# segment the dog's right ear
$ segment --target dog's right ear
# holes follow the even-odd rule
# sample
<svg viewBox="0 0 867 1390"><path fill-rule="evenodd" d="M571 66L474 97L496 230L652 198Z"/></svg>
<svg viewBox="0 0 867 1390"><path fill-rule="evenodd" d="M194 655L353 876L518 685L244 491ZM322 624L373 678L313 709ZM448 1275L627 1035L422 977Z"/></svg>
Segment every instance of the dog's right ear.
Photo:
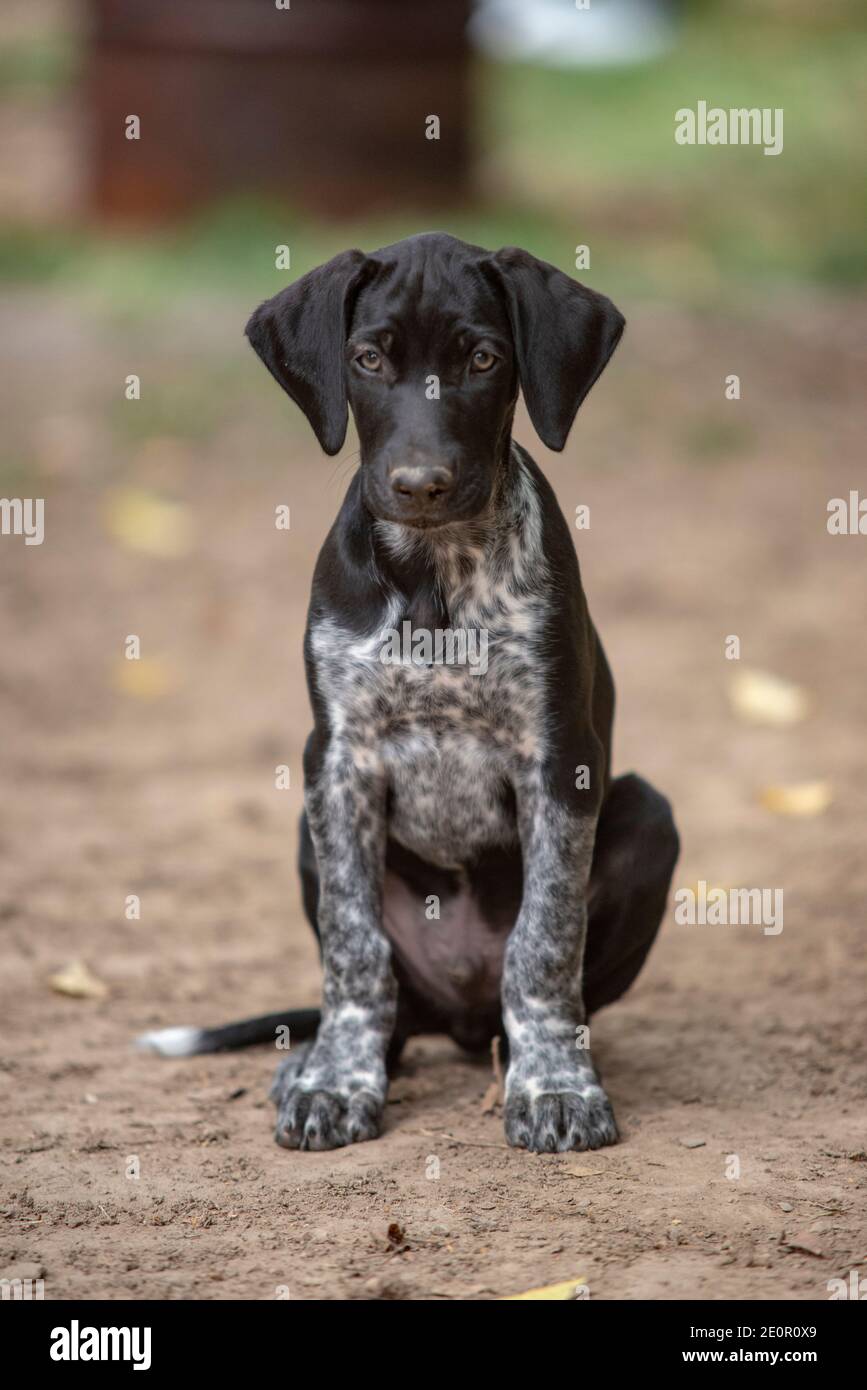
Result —
<svg viewBox="0 0 867 1390"><path fill-rule="evenodd" d="M252 346L274 377L306 415L325 453L336 454L344 442L348 420L344 351L353 297L375 266L360 250L349 250L302 277L256 309L244 330Z"/></svg>

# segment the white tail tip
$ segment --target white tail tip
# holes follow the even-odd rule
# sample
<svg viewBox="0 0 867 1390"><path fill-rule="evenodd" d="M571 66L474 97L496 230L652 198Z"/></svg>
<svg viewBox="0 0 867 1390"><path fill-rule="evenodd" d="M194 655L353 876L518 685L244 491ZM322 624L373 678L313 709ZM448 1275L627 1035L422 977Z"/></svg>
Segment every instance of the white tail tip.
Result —
<svg viewBox="0 0 867 1390"><path fill-rule="evenodd" d="M165 1056L186 1056L196 1054L203 1030L193 1027L178 1026L145 1033L136 1038L135 1045L139 1050L153 1052Z"/></svg>

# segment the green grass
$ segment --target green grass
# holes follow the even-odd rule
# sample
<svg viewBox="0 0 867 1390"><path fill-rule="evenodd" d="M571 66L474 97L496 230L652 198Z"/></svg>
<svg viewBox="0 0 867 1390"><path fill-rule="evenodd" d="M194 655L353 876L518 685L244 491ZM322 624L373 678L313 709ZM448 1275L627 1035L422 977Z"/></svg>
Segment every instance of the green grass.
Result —
<svg viewBox="0 0 867 1390"><path fill-rule="evenodd" d="M52 97L72 84L78 72L79 55L72 37L64 32L31 38L18 38L0 44L0 99L13 95L43 99Z"/></svg>
<svg viewBox="0 0 867 1390"><path fill-rule="evenodd" d="M149 236L20 227L0 228L0 280L59 284L118 316L147 318L182 294L236 291L252 303L349 244L372 248L435 225L483 245L521 244L568 270L574 268L574 246L585 242L591 246L591 269L581 277L617 293L720 306L796 285L844 291L867 281L866 208L858 82L867 57L867 41L843 9L836 24L819 14L812 24L755 19L751 10L704 4L691 14L675 51L657 62L621 70L558 71L479 64L477 85L478 135L482 159L498 192L470 208L433 215L408 208L400 216L343 223L314 222L292 209L242 200L216 208L174 231ZM711 105L784 108L785 150L773 159L756 147L683 147L674 142L674 112L703 98ZM60 85L70 69L69 49L60 41L39 57L31 50L20 81ZM274 269L275 246L286 242L292 248L292 273ZM0 47L0 98L13 62Z"/></svg>
<svg viewBox="0 0 867 1390"><path fill-rule="evenodd" d="M865 162L863 153L861 79L867 57L867 35L845 29L761 23L716 12L689 22L678 48L658 62L623 71L552 72L529 68L486 71L484 101L486 145L514 182L524 181L534 192L538 204L568 214L576 242L587 242L616 267L631 248L635 278L651 291L672 292L679 278L687 298L691 273L724 296L730 276L750 285L795 280L842 286L867 280ZM724 107L783 108L785 147L777 157L766 157L760 148L679 146L673 139L675 110L694 107L699 99ZM666 264L665 246L672 248L672 264Z"/></svg>
<svg viewBox="0 0 867 1390"><path fill-rule="evenodd" d="M134 447L154 437L166 436L190 443L206 443L220 432L238 402L238 370L234 360L229 365L209 362L207 371L193 370L176 377L149 380L139 401L133 402L115 397L106 411L106 417L116 441L123 446Z"/></svg>
<svg viewBox="0 0 867 1390"><path fill-rule="evenodd" d="M326 223L300 217L293 209L251 200L237 200L223 204L177 229L148 234L110 234L73 229L66 232L0 228L0 280L44 284L57 283L86 297L93 307L126 318L146 317L179 296L216 289L242 294L253 303L352 244L371 250L422 230L442 229L483 245L526 244L545 258L561 259L564 247L563 234L550 217L527 208L454 211L432 216L430 212L408 210L400 216L349 223ZM291 249L292 271L275 268L275 248L286 243Z"/></svg>

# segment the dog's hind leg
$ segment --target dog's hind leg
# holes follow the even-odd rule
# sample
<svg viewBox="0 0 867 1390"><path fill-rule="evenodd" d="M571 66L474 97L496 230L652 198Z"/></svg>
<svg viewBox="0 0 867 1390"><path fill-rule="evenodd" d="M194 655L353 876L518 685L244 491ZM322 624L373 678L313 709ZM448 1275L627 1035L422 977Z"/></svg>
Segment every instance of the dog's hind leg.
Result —
<svg viewBox="0 0 867 1390"><path fill-rule="evenodd" d="M626 774L612 781L600 811L588 895L588 926L584 960L584 998L588 1015L619 998L635 980L656 937L662 919L679 850L679 839L668 801L647 782L634 774Z"/></svg>

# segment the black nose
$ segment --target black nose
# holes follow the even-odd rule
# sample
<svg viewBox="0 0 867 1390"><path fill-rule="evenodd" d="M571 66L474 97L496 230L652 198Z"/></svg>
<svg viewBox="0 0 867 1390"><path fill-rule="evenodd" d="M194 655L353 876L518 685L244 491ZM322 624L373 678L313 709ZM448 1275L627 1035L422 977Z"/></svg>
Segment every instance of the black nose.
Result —
<svg viewBox="0 0 867 1390"><path fill-rule="evenodd" d="M393 491L401 498L422 506L428 506L442 499L450 493L454 485L454 475L451 469L442 464L428 465L399 466L390 473L390 480Z"/></svg>

